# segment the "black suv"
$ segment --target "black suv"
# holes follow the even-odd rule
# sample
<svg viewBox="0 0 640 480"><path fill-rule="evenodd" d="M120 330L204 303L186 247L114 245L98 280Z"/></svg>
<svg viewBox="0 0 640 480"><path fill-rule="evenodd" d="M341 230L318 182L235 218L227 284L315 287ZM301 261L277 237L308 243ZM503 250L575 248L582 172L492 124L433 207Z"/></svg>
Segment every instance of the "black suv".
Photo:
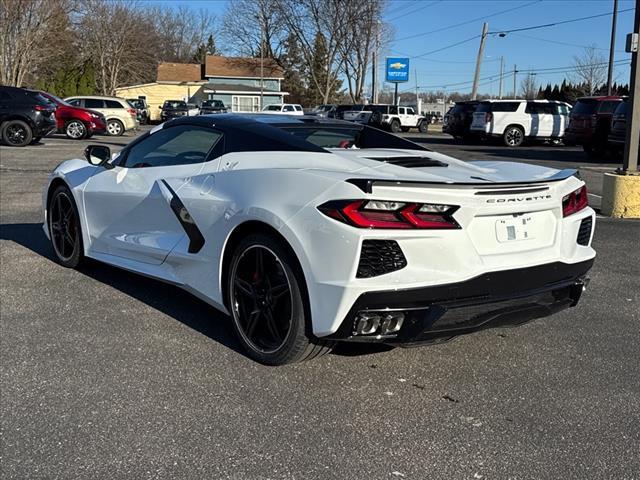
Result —
<svg viewBox="0 0 640 480"><path fill-rule="evenodd" d="M208 114L227 113L227 109L224 104L221 100L206 100L202 102L199 110L199 114L202 115Z"/></svg>
<svg viewBox="0 0 640 480"><path fill-rule="evenodd" d="M174 118L184 116L188 116L188 106L185 101L177 100L166 100L161 108L161 121L165 121Z"/></svg>
<svg viewBox="0 0 640 480"><path fill-rule="evenodd" d="M15 87L0 86L0 137L3 143L10 146L22 147L38 141L43 137L56 130L55 110L56 106L43 96L39 92Z"/></svg>
<svg viewBox="0 0 640 480"><path fill-rule="evenodd" d="M473 120L473 114L475 111L479 102L477 101L462 101L457 103L445 114L442 131L451 135L457 139L468 139L473 137L470 131L470 127Z"/></svg>
<svg viewBox="0 0 640 480"><path fill-rule="evenodd" d="M136 116L138 120L141 125L148 124L150 119L150 113L149 108L144 98L132 98L126 100L136 111Z"/></svg>

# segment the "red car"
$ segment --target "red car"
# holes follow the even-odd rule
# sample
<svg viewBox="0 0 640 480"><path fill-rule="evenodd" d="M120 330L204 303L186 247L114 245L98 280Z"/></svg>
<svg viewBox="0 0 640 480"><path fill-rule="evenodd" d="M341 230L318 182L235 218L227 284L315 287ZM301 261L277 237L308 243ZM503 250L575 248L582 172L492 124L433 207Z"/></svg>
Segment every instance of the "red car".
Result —
<svg viewBox="0 0 640 480"><path fill-rule="evenodd" d="M570 145L581 145L588 156L599 157L606 153L608 136L611 130L613 114L619 104L623 101L623 97L617 96L580 97L571 112L569 124L564 134L563 143Z"/></svg>
<svg viewBox="0 0 640 480"><path fill-rule="evenodd" d="M106 130L106 120L103 114L96 111L91 110L74 106L47 92L40 92L43 96L56 105L55 118L56 116L56 126L59 133L65 133L68 138L73 139L82 139L91 137L95 133L104 133Z"/></svg>

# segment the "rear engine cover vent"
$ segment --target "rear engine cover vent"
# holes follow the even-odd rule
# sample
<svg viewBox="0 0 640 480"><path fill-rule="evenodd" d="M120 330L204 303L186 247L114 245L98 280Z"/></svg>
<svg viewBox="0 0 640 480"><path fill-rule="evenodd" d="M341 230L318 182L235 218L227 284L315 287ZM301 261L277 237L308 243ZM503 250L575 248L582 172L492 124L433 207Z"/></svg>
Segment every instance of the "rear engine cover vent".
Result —
<svg viewBox="0 0 640 480"><path fill-rule="evenodd" d="M447 167L448 164L427 157L409 156L399 156L395 157L367 157L367 158L381 162L408 168L437 167Z"/></svg>
<svg viewBox="0 0 640 480"><path fill-rule="evenodd" d="M577 242L579 245L588 246L591 235L592 227L592 217L590 216L583 219L580 225L579 230L577 237Z"/></svg>
<svg viewBox="0 0 640 480"><path fill-rule="evenodd" d="M405 267L407 263L402 251L397 242L393 240L364 240L362 246L361 254L357 272L357 278L368 278L377 276L399 270Z"/></svg>

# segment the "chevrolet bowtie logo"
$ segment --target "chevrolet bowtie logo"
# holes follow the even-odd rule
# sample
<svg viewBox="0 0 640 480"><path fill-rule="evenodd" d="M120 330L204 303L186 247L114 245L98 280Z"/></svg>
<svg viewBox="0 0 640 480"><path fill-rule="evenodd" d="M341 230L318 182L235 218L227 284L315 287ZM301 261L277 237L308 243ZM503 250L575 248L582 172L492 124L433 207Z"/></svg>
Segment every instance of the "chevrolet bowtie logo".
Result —
<svg viewBox="0 0 640 480"><path fill-rule="evenodd" d="M407 64L399 63L401 62L396 62L389 65L389 67L393 69L401 69L407 66L405 65Z"/></svg>

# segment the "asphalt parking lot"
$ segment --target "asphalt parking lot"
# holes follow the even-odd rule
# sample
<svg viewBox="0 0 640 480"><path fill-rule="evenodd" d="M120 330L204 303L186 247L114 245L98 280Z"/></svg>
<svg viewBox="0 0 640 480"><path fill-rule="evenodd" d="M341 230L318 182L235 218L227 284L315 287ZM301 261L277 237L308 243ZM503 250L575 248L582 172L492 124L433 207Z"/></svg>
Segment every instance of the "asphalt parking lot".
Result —
<svg viewBox="0 0 640 480"><path fill-rule="evenodd" d="M342 346L334 353L311 362L279 368L264 367L246 358L239 350L227 318L190 295L167 285L96 263L74 272L58 265L42 231L41 191L49 171L65 158L80 157L88 141L74 142L58 136L22 149L0 147L0 418L0 470L4 479L72 478L391 479L477 479L640 478L640 250L640 222L598 218L594 242L598 254L589 287L578 307L515 329L489 330L436 346L407 349ZM521 160L562 168L579 168L597 207L602 173L616 164L589 162L578 148L536 145L513 150L496 145L455 144L448 136L405 134L431 148L465 159ZM133 138L96 137L90 141L118 149Z"/></svg>

